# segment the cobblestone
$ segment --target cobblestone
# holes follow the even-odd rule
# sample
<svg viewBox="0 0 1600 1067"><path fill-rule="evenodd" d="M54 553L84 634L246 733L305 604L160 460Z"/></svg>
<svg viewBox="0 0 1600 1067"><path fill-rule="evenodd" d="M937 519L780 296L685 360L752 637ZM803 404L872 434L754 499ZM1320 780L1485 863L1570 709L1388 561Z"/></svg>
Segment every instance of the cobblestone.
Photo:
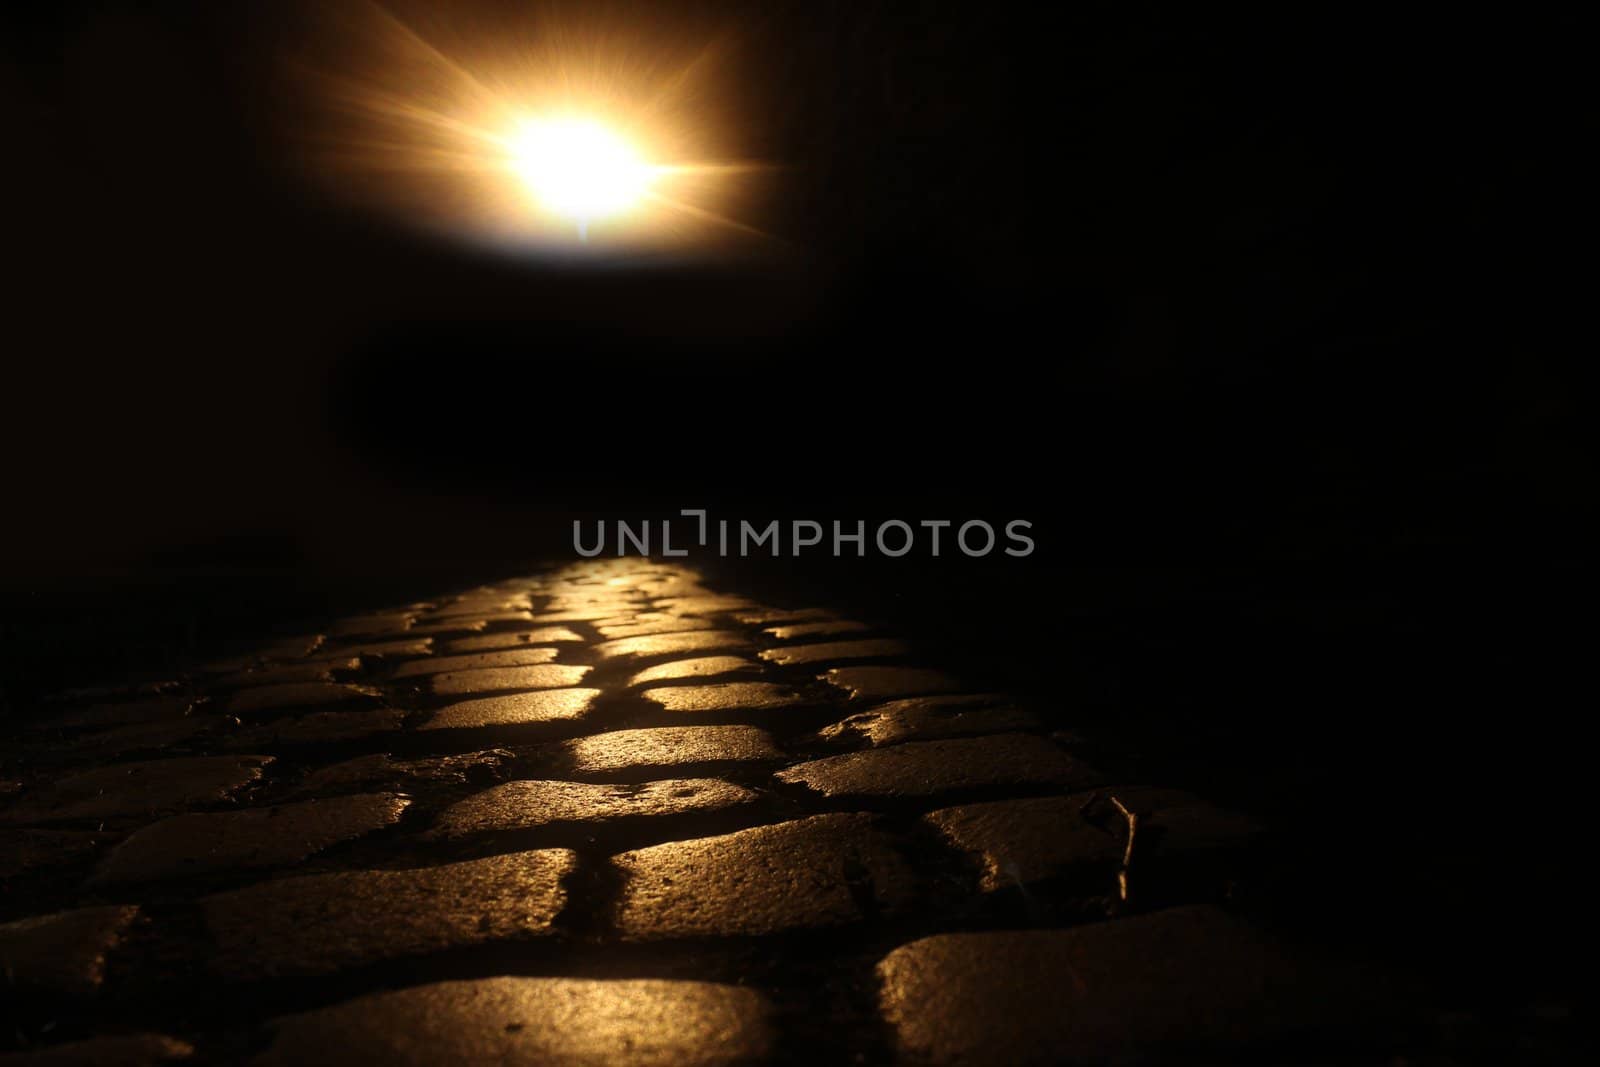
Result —
<svg viewBox="0 0 1600 1067"><path fill-rule="evenodd" d="M349 711L316 712L247 727L229 738L225 747L236 750L270 749L284 745L343 742L372 737L400 730L405 720L405 713L397 709L382 708L368 711Z"/></svg>
<svg viewBox="0 0 1600 1067"><path fill-rule="evenodd" d="M662 687L645 690L641 696L670 713L695 713L746 710L767 710L801 704L804 698L786 686L763 682L737 682L720 684Z"/></svg>
<svg viewBox="0 0 1600 1067"><path fill-rule="evenodd" d="M690 768L710 769L780 760L783 755L765 731L746 726L727 725L637 729L608 732L565 742L562 746L572 773L593 774L670 772Z"/></svg>
<svg viewBox="0 0 1600 1067"><path fill-rule="evenodd" d="M917 742L828 757L791 767L775 775L781 782L803 785L828 798L875 798L924 797L990 786L1086 788L1099 783L1099 775L1046 739L1024 734L1005 734L966 739Z"/></svg>
<svg viewBox="0 0 1600 1067"><path fill-rule="evenodd" d="M472 670L433 675L432 692L442 695L465 695L502 691L560 689L579 685L592 668L584 666L543 665Z"/></svg>
<svg viewBox="0 0 1600 1067"><path fill-rule="evenodd" d="M757 672L761 669L754 661L738 656L715 656L686 659L657 665L636 673L626 682L630 689L661 682L708 678L732 674L744 674Z"/></svg>
<svg viewBox="0 0 1600 1067"><path fill-rule="evenodd" d="M1286 1037L1372 1015L1372 993L1360 974L1329 966L1317 966L1243 922L1213 908L1183 908L1064 930L937 935L899 948L879 963L882 1009L903 1054L919 1062L942 1064L1139 1062L1182 1055L1219 1063Z"/></svg>
<svg viewBox="0 0 1600 1067"><path fill-rule="evenodd" d="M28 872L72 862L82 856L93 853L111 839L109 835L78 831L63 831L32 829L0 830L0 880L13 878Z"/></svg>
<svg viewBox="0 0 1600 1067"><path fill-rule="evenodd" d="M9 986L74 996L88 996L98 991L104 980L107 955L115 948L140 912L137 906L103 906L66 911L0 924L0 971Z"/></svg>
<svg viewBox="0 0 1600 1067"><path fill-rule="evenodd" d="M860 622L841 619L822 619L820 620L765 627L765 632L779 641L794 641L806 638L833 637L870 631L872 627Z"/></svg>
<svg viewBox="0 0 1600 1067"><path fill-rule="evenodd" d="M537 780L509 782L454 804L440 815L429 836L447 839L492 832L527 831L561 823L579 823L596 828L618 821L722 811L756 802L756 793L717 779L677 779L629 785L613 785Z"/></svg>
<svg viewBox="0 0 1600 1067"><path fill-rule="evenodd" d="M944 673L931 668L885 667L848 667L831 669L822 677L831 685L843 691L853 700L876 702L929 694L953 693L960 690L959 682Z"/></svg>
<svg viewBox="0 0 1600 1067"><path fill-rule="evenodd" d="M94 875L97 883L132 882L194 876L256 868L284 867L299 862L333 845L396 823L409 801L392 793L329 798L234 812L178 815L138 830L109 853Z"/></svg>
<svg viewBox="0 0 1600 1067"><path fill-rule="evenodd" d="M742 648L749 645L749 639L740 634L724 630L699 630L690 632L626 638L603 642L592 647L603 659L645 658L697 652L708 652Z"/></svg>
<svg viewBox="0 0 1600 1067"><path fill-rule="evenodd" d="M348 789L384 787L395 789L432 785L436 786L483 785L503 779L508 773L506 768L515 758L515 754L508 749L492 749L452 756L398 761L386 753L363 756L322 768L306 776L292 794L298 796L333 795Z"/></svg>
<svg viewBox="0 0 1600 1067"><path fill-rule="evenodd" d="M578 722L591 712L595 700L602 694L602 690L583 688L555 688L459 702L438 710L420 729L424 730L475 729L497 726Z"/></svg>
<svg viewBox="0 0 1600 1067"><path fill-rule="evenodd" d="M717 1067L761 1061L776 1047L769 1007L757 992L732 986L680 981L496 977L474 981L456 981L367 996L330 1008L277 1020L274 1041L260 1062L298 1066L325 1060L329 1049L338 1049L353 1062L386 1064L395 1067L430 1067L442 1063L585 1065L619 1064L634 1067Z"/></svg>
<svg viewBox="0 0 1600 1067"><path fill-rule="evenodd" d="M262 777L262 770L274 757L260 755L197 757L117 764L63 778L39 790L38 795L26 794L18 805L0 812L0 822L15 824L95 820L163 813L224 800Z"/></svg>
<svg viewBox="0 0 1600 1067"><path fill-rule="evenodd" d="M922 697L896 701L852 715L819 731L819 736L830 741L859 740L877 747L913 740L930 740L983 734L1033 730L1041 725L1032 713L1010 706L987 706L999 702L1000 696L990 695Z"/></svg>
<svg viewBox="0 0 1600 1067"><path fill-rule="evenodd" d="M168 1036L155 1034L131 1034L70 1042L0 1057L0 1063L8 1067L142 1067L185 1060L193 1055L194 1047L188 1043Z"/></svg>
<svg viewBox="0 0 1600 1067"><path fill-rule="evenodd" d="M915 891L914 875L886 837L874 830L868 815L824 815L717 836L670 843L619 854L612 861L627 878L613 921L619 935L629 940L768 935L787 931L816 930L862 921L881 911L903 908Z"/></svg>
<svg viewBox="0 0 1600 1067"><path fill-rule="evenodd" d="M576 855L563 849L511 854L414 870L345 872L287 878L204 898L201 903L216 950L212 968L228 979L247 980L277 976L323 974L381 961L498 942L546 938L556 933L555 920L567 901L562 881L576 868Z"/></svg>
<svg viewBox="0 0 1600 1067"><path fill-rule="evenodd" d="M444 650L452 654L459 654L529 647L552 644L581 643L585 639L569 628L561 626L549 626L530 630L495 633L452 640L445 643Z"/></svg>
<svg viewBox="0 0 1600 1067"><path fill-rule="evenodd" d="M766 661L785 666L822 664L855 660L899 657L908 653L911 647L904 642L892 639L804 644L764 650L759 656Z"/></svg>
<svg viewBox="0 0 1600 1067"><path fill-rule="evenodd" d="M238 690L225 702L224 709L229 715L248 716L261 713L332 708L349 705L374 705L380 703L381 695L377 690L366 687L325 683L291 683Z"/></svg>
<svg viewBox="0 0 1600 1067"><path fill-rule="evenodd" d="M529 666L554 662L559 653L555 647L536 647L440 657L414 660L401 665L389 677L400 679L458 671L467 671L493 668Z"/></svg>

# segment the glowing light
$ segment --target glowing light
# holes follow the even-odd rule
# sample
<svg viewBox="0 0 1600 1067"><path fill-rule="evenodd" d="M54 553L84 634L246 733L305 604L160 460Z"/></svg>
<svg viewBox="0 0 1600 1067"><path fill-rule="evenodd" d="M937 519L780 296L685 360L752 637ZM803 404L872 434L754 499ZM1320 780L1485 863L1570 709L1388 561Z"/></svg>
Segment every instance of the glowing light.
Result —
<svg viewBox="0 0 1600 1067"><path fill-rule="evenodd" d="M618 216L637 207L650 188L655 172L623 138L595 121L575 118L526 120L510 142L512 168L543 207L577 224L581 236L586 239L589 223Z"/></svg>

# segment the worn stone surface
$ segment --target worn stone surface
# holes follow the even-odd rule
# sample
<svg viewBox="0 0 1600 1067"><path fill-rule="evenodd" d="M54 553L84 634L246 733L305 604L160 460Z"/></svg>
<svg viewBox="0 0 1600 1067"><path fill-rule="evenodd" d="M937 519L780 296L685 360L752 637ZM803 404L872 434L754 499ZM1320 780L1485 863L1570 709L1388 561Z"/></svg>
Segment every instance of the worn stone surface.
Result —
<svg viewBox="0 0 1600 1067"><path fill-rule="evenodd" d="M410 661L399 666L389 677L400 679L457 671L467 671L491 668L528 666L553 662L560 652L554 647L532 647L421 659Z"/></svg>
<svg viewBox="0 0 1600 1067"><path fill-rule="evenodd" d="M863 622L841 619L826 619L821 620L766 627L764 632L781 641L792 641L828 637L833 637L869 632L873 628Z"/></svg>
<svg viewBox="0 0 1600 1067"><path fill-rule="evenodd" d="M0 925L0 973L9 985L81 997L95 993L104 982L106 957L117 945L140 912L136 905L91 907L28 918Z"/></svg>
<svg viewBox="0 0 1600 1067"><path fill-rule="evenodd" d="M795 930L821 929L864 920L875 911L892 911L904 906L915 890L914 876L886 837L873 828L871 817L860 815L824 815L717 836L680 841L618 854L611 861L627 878L612 921L618 934L631 941L730 936L760 936Z"/></svg>
<svg viewBox="0 0 1600 1067"><path fill-rule="evenodd" d="M882 1014L895 1033L901 1053L919 1062L943 1064L1141 1062L1172 1059L1228 1062L1230 1055L1326 1025L1348 1025L1371 1014L1378 992L1364 975L1306 960L1243 921L1210 907L1191 907L1066 929L937 935L892 951L878 966Z"/></svg>
<svg viewBox="0 0 1600 1067"><path fill-rule="evenodd" d="M891 639L866 640L804 644L768 649L759 653L762 659L782 666L813 665L854 660L898 657L909 653L911 647L902 641Z"/></svg>
<svg viewBox="0 0 1600 1067"><path fill-rule="evenodd" d="M28 872L73 862L92 853L107 843L109 836L90 832L31 829L0 829L0 880L9 879Z"/></svg>
<svg viewBox="0 0 1600 1067"><path fill-rule="evenodd" d="M714 656L678 660L654 666L636 673L627 682L628 687L638 687L662 682L713 677L735 673L750 673L759 671L759 665L753 661L739 656Z"/></svg>
<svg viewBox="0 0 1600 1067"><path fill-rule="evenodd" d="M406 712L391 707L363 711L340 711L314 712L245 727L229 738L226 747L234 749L270 749L276 746L350 741L397 731L405 724Z"/></svg>
<svg viewBox="0 0 1600 1067"><path fill-rule="evenodd" d="M215 972L237 981L281 975L323 974L384 960L497 942L544 938L556 933L555 920L567 901L562 880L575 869L577 855L565 850L540 850L412 870L359 871L286 878L204 898L200 903L217 952L211 962Z"/></svg>
<svg viewBox="0 0 1600 1067"><path fill-rule="evenodd" d="M237 691L224 703L224 709L228 714L247 716L272 711L330 708L348 705L379 704L381 693L368 687L327 683L293 683L255 687Z"/></svg>
<svg viewBox="0 0 1600 1067"><path fill-rule="evenodd" d="M99 729L180 719L188 714L192 703L188 698L179 696L162 696L119 703L101 703L73 708L50 715L40 720L39 727L46 729Z"/></svg>
<svg viewBox="0 0 1600 1067"><path fill-rule="evenodd" d="M1140 866L1195 853L1244 847L1262 831L1255 819L1214 807L1182 791L1139 787L1109 787L1094 794L991 802L943 809L925 816L955 847L978 856L983 866L982 889L990 891L1078 874L1090 877L1116 870L1123 861L1128 838L1127 819L1113 802L1113 798L1137 818L1135 858Z"/></svg>
<svg viewBox="0 0 1600 1067"><path fill-rule="evenodd" d="M185 1041L159 1034L131 1034L90 1039L32 1049L24 1052L0 1056L0 1063L7 1067L142 1067L185 1060L194 1054L194 1047Z"/></svg>
<svg viewBox="0 0 1600 1067"><path fill-rule="evenodd" d="M434 693L444 695L461 695L502 691L556 689L578 685L590 671L591 667L546 664L532 666L483 669L433 675L432 689Z"/></svg>
<svg viewBox="0 0 1600 1067"><path fill-rule="evenodd" d="M277 1020L272 1027L274 1041L259 1062L295 1066L324 1061L328 1049L338 1049L352 1062L408 1067L433 1067L438 1064L537 1064L555 1067L718 1067L762 1061L776 1048L767 1002L754 990L725 985L645 979L609 981L553 978L500 977L449 982L366 996L329 1008Z"/></svg>
<svg viewBox="0 0 1600 1067"><path fill-rule="evenodd" d="M410 801L391 793L326 798L235 812L178 815L155 823L132 834L106 856L94 876L97 883L130 882L205 875L244 869L282 867L297 863L335 844L355 838L395 823Z"/></svg>
<svg viewBox="0 0 1600 1067"><path fill-rule="evenodd" d="M606 641L593 646L593 650L604 659L645 658L748 647L749 639L735 632L723 630L698 630L689 632L626 638Z"/></svg>
<svg viewBox="0 0 1600 1067"><path fill-rule="evenodd" d="M361 663L359 657L347 655L341 657L306 663L283 665L267 665L215 677L207 680L206 685L213 689L238 689L274 685L316 683L333 683L335 671L353 672L360 669Z"/></svg>
<svg viewBox="0 0 1600 1067"><path fill-rule="evenodd" d="M341 659L352 656L383 660L429 655L433 649L433 642L431 637L415 637L401 640L338 644L318 653L318 659Z"/></svg>
<svg viewBox="0 0 1600 1067"><path fill-rule="evenodd" d="M223 801L262 777L262 769L274 760L265 755L195 757L116 764L67 777L24 795L16 806L0 811L0 822L15 824L106 819L162 813Z"/></svg>
<svg viewBox="0 0 1600 1067"><path fill-rule="evenodd" d="M926 668L882 666L832 668L822 676L825 681L846 693L852 700L877 702L929 694L952 693L962 688L957 681L943 672Z"/></svg>
<svg viewBox="0 0 1600 1067"><path fill-rule="evenodd" d="M1041 724L1032 714L1010 706L991 706L1001 699L996 694L920 697L896 701L852 715L819 731L819 736L828 741L860 741L876 747L912 740L925 740L1037 729Z"/></svg>
<svg viewBox="0 0 1600 1067"><path fill-rule="evenodd" d="M443 646L448 653L459 654L512 649L551 644L580 643L585 639L570 628L562 626L549 626L530 630L494 633L448 641Z"/></svg>
<svg viewBox="0 0 1600 1067"><path fill-rule="evenodd" d="M454 838L496 831L530 830L558 823L580 823L598 827L619 820L722 811L757 801L756 793L717 779L677 779L626 785L537 780L509 782L456 803L440 815L429 835L433 837Z"/></svg>
<svg viewBox="0 0 1600 1067"><path fill-rule="evenodd" d="M591 774L671 770L706 765L749 763L780 760L783 755L765 731L747 726L718 726L672 727L614 731L566 741L561 746L573 773Z"/></svg>
<svg viewBox="0 0 1600 1067"><path fill-rule="evenodd" d="M438 710L419 728L423 730L472 729L499 726L578 721L589 714L602 690L583 688L565 688L541 690L460 702Z"/></svg>
<svg viewBox="0 0 1600 1067"><path fill-rule="evenodd" d="M617 619L598 621L594 627L605 639L619 639L693 631L707 631L716 629L717 624L714 620L657 612L649 612Z"/></svg>
<svg viewBox="0 0 1600 1067"><path fill-rule="evenodd" d="M666 711L684 713L774 709L802 703L804 698L786 686L763 682L737 682L692 686L675 686L651 688L640 694Z"/></svg>
<svg viewBox="0 0 1600 1067"><path fill-rule="evenodd" d="M1056 786L1066 788L1087 788L1100 782L1097 773L1044 738L1022 734L1002 734L965 739L915 742L828 757L788 768L775 775L780 781L804 785L823 796L873 798L924 797L957 790L996 786Z"/></svg>
<svg viewBox="0 0 1600 1067"><path fill-rule="evenodd" d="M384 753L358 757L322 768L306 776L293 792L294 796L316 796L331 795L351 789L380 787L405 788L427 785L454 786L469 784L487 785L507 777L507 767L516 757L509 749L489 749L456 755L408 760L398 760Z"/></svg>

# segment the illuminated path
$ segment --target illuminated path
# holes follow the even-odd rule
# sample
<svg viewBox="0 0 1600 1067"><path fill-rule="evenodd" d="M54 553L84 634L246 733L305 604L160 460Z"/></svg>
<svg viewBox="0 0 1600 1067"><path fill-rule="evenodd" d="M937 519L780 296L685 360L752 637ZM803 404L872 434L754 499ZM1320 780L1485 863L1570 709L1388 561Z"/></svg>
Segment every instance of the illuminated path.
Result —
<svg viewBox="0 0 1600 1067"><path fill-rule="evenodd" d="M1381 1063L1403 1049L1374 1010L1405 1002L1368 973L1289 946L1228 900L1261 840L1254 821L1150 782L996 693L974 692L892 636L810 605L769 606L703 587L691 570L630 560L588 563L351 619L158 687L85 694L51 707L6 753L0 809L0 959L9 981L5 1042L83 1062L418 1063L1073 1062L1204 1051L1216 1061L1288 1047L1321 1052L1329 1035Z"/></svg>

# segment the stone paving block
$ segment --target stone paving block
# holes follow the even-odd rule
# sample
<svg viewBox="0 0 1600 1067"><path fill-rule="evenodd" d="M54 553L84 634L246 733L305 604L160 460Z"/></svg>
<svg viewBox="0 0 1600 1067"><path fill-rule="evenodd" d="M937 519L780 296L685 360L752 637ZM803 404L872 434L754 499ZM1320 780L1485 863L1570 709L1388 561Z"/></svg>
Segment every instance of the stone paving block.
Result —
<svg viewBox="0 0 1600 1067"><path fill-rule="evenodd" d="M590 671L591 667L545 664L532 666L483 669L446 673L433 676L432 692L442 695L460 695L521 690L559 689L578 685Z"/></svg>
<svg viewBox="0 0 1600 1067"><path fill-rule="evenodd" d="M195 1053L192 1045L169 1036L145 1033L96 1038L31 1049L27 1051L0 1056L0 1064L4 1067L144 1067L186 1060Z"/></svg>
<svg viewBox="0 0 1600 1067"><path fill-rule="evenodd" d="M338 636L361 636L384 635L408 630L416 616L417 612L395 612L395 613L354 616L338 620L328 628L328 634Z"/></svg>
<svg viewBox="0 0 1600 1067"><path fill-rule="evenodd" d="M394 824L411 801L393 794L371 794L329 798L234 812L185 814L162 820L135 832L108 854L92 880L101 884L197 876L248 869L282 867L298 863L327 848Z"/></svg>
<svg viewBox="0 0 1600 1067"><path fill-rule="evenodd" d="M892 912L906 905L915 889L914 875L886 836L874 829L871 816L838 814L818 816L711 837L680 841L622 853L611 861L627 878L613 916L614 929L623 939L641 941L703 937L760 936L799 930L817 930L861 921L878 912Z"/></svg>
<svg viewBox="0 0 1600 1067"><path fill-rule="evenodd" d="M717 625L714 620L661 613L644 613L639 615L597 622L594 627L605 639L621 639L692 631L715 630Z"/></svg>
<svg viewBox="0 0 1600 1067"><path fill-rule="evenodd" d="M508 767L515 759L515 754L507 749L490 749L456 755L410 760L396 760L388 754L376 754L358 757L322 768L306 776L292 792L293 796L324 796L351 789L368 789L378 787L407 788L425 785L439 786L486 785L502 780L509 775Z"/></svg>
<svg viewBox="0 0 1600 1067"><path fill-rule="evenodd" d="M347 706L374 705L380 702L381 693L372 688L352 685L325 683L291 683L250 688L237 691L230 696L222 706L227 715L248 716L265 712L322 709Z"/></svg>
<svg viewBox="0 0 1600 1067"><path fill-rule="evenodd" d="M387 960L499 942L546 938L556 934L555 919L567 903L563 880L576 869L577 855L567 850L540 850L412 870L354 871L286 878L203 898L200 903L217 952L211 962L215 972L231 980L251 980L275 976L325 974Z"/></svg>
<svg viewBox="0 0 1600 1067"><path fill-rule="evenodd" d="M340 657L299 664L265 666L213 677L204 681L205 688L213 691L251 688L263 686L312 683L333 683L335 671L353 672L360 669L362 663L358 657L348 655Z"/></svg>
<svg viewBox="0 0 1600 1067"><path fill-rule="evenodd" d="M540 780L508 782L456 803L441 814L427 837L449 839L497 831L525 831L560 823L581 823L598 827L620 820L653 818L724 811L755 802L759 797L751 791L717 779L678 779L627 785L612 785Z"/></svg>
<svg viewBox="0 0 1600 1067"><path fill-rule="evenodd" d="M271 1026L275 1040L258 1062L289 1067L334 1062L385 1064L391 1067L432 1067L439 1064L541 1065L545 1067L724 1067L765 1061L776 1047L769 1005L758 992L740 987L683 981L499 977L469 981L454 981L364 996L333 1007L278 1019Z"/></svg>
<svg viewBox="0 0 1600 1067"><path fill-rule="evenodd" d="M822 676L824 681L843 691L853 700L877 702L923 695L959 692L961 687L957 681L943 672L926 668L883 666L861 666L830 669Z"/></svg>
<svg viewBox="0 0 1600 1067"><path fill-rule="evenodd" d="M74 996L86 996L95 993L104 982L106 957L117 945L140 912L136 905L81 908L0 924L0 973L6 985Z"/></svg>
<svg viewBox="0 0 1600 1067"><path fill-rule="evenodd" d="M591 712L595 700L602 695L602 690L587 688L562 688L540 690L459 702L440 709L421 726L420 730L473 729L503 726L580 721Z"/></svg>
<svg viewBox="0 0 1600 1067"><path fill-rule="evenodd" d="M534 647L419 659L403 663L389 676L398 679L456 671L463 671L493 668L527 666L550 663L557 658L559 651L551 647Z"/></svg>
<svg viewBox="0 0 1600 1067"><path fill-rule="evenodd" d="M822 619L813 621L792 623L787 625L767 626L764 632L781 641L793 641L807 638L830 637L871 631L871 627L864 623L842 619Z"/></svg>
<svg viewBox="0 0 1600 1067"><path fill-rule="evenodd" d="M592 647L603 659L645 658L689 653L718 651L748 647L749 638L735 632L720 630L700 630L688 632L635 637L606 641Z"/></svg>
<svg viewBox="0 0 1600 1067"><path fill-rule="evenodd" d="M786 686L761 682L735 682L692 686L674 686L653 688L644 691L641 696L669 712L680 713L715 712L743 710L769 710L804 703L804 698Z"/></svg>
<svg viewBox="0 0 1600 1067"><path fill-rule="evenodd" d="M679 770L690 767L775 761L782 758L782 754L765 731L749 726L729 725L652 728L614 731L566 741L561 746L573 773L590 774Z"/></svg>
<svg viewBox="0 0 1600 1067"><path fill-rule="evenodd" d="M84 821L166 813L190 807L219 802L261 778L263 768L274 760L270 755L245 755L194 757L116 764L63 778L24 796L18 804L0 812L0 823L25 824L36 822Z"/></svg>
<svg viewBox="0 0 1600 1067"><path fill-rule="evenodd" d="M346 742L398 731L404 726L406 713L398 709L383 708L367 711L331 712L317 712L246 727L228 739L226 747L236 750L263 749L286 745Z"/></svg>
<svg viewBox="0 0 1600 1067"><path fill-rule="evenodd" d="M337 660L352 656L379 659L401 658L430 655L433 648L433 639L428 637L397 640L348 644L320 651L315 658L319 660Z"/></svg>
<svg viewBox="0 0 1600 1067"><path fill-rule="evenodd" d="M633 675L627 682L629 689L660 682L713 677L736 673L759 672L760 666L752 660L737 656L714 656L679 660L650 667Z"/></svg>
<svg viewBox="0 0 1600 1067"><path fill-rule="evenodd" d="M1113 797L1138 818L1134 872L1153 863L1209 851L1240 848L1260 834L1260 824L1244 816L1214 807L1194 796L1180 791L1142 787L1108 787L1095 794L989 802L943 809L923 817L957 848L980 858L983 868L981 887L986 892L1078 875L1088 880L1120 868L1127 845L1127 819L1110 801Z"/></svg>
<svg viewBox="0 0 1600 1067"><path fill-rule="evenodd" d="M493 651L562 643L580 643L584 641L583 637L571 629L563 626L548 626L531 630L491 633L444 642L444 650L453 654Z"/></svg>
<svg viewBox="0 0 1600 1067"><path fill-rule="evenodd" d="M1099 783L1100 775L1044 738L1023 734L999 734L972 738L916 742L827 757L785 769L774 776L782 782L800 784L828 798L878 798L927 797L958 790L991 787L1028 787L1053 786L1070 789L1088 788Z"/></svg>
<svg viewBox="0 0 1600 1067"><path fill-rule="evenodd" d="M1299 956L1244 921L1210 907L1176 909L1068 929L946 934L915 941L890 953L878 966L881 1010L904 1056L922 1064L1032 1064L1179 1061L1228 1062L1246 1050L1329 1025L1344 1029L1359 1019L1372 1017L1382 995L1370 975Z"/></svg>
<svg viewBox="0 0 1600 1067"><path fill-rule="evenodd" d="M829 642L789 646L764 650L759 654L763 660L783 666L802 665L813 665L854 660L898 657L906 654L911 650L905 642L893 639Z"/></svg>
<svg viewBox="0 0 1600 1067"><path fill-rule="evenodd" d="M839 621L831 612L820 608L789 609L767 608L753 608L753 609L734 611L734 618L743 624L763 627L780 624Z"/></svg>
<svg viewBox="0 0 1600 1067"><path fill-rule="evenodd" d="M651 602L656 609L687 616L704 616L739 610L753 610L762 607L749 599L741 596L704 593L705 594L659 597Z"/></svg>
<svg viewBox="0 0 1600 1067"><path fill-rule="evenodd" d="M107 729L120 726L177 720L188 715L192 703L187 697L163 696L119 703L101 703L67 709L39 720L38 727L44 729Z"/></svg>
<svg viewBox="0 0 1600 1067"><path fill-rule="evenodd" d="M990 733L1025 731L1039 728L1040 724L1035 716L1018 708L998 704L1003 698L994 694L921 697L895 701L852 715L819 731L819 736L828 741L858 741L877 747L913 740L930 740Z"/></svg>
<svg viewBox="0 0 1600 1067"><path fill-rule="evenodd" d="M112 835L78 831L61 831L34 829L0 829L0 880L9 879L33 871L71 863L91 854L115 839Z"/></svg>
<svg viewBox="0 0 1600 1067"><path fill-rule="evenodd" d="M583 608L552 610L535 614L530 621L536 624L548 624L582 622L595 622L612 618L627 610L627 605L618 604Z"/></svg>
<svg viewBox="0 0 1600 1067"><path fill-rule="evenodd" d="M473 618L461 617L435 622L419 622L407 632L412 635L432 637L457 634L480 633L486 630L490 620L482 618ZM512 615L506 621L531 622L531 615Z"/></svg>
<svg viewBox="0 0 1600 1067"><path fill-rule="evenodd" d="M131 724L74 738L67 750L80 757L89 756L101 760L136 752L202 746L213 736L221 733L233 725L233 720L218 716L193 715L182 719Z"/></svg>

